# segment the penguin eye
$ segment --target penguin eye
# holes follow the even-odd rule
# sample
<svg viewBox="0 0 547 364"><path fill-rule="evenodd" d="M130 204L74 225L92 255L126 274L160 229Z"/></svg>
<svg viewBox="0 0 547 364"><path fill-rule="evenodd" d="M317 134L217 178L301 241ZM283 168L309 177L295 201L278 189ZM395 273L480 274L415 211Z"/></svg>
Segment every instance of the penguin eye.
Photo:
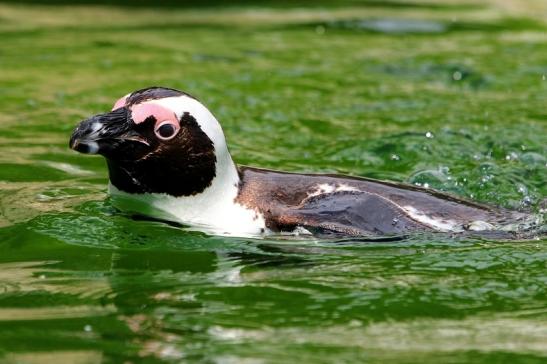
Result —
<svg viewBox="0 0 547 364"><path fill-rule="evenodd" d="M158 126L155 130L155 133L158 138L164 140L168 140L174 137L178 131L178 128L170 122L166 121Z"/></svg>

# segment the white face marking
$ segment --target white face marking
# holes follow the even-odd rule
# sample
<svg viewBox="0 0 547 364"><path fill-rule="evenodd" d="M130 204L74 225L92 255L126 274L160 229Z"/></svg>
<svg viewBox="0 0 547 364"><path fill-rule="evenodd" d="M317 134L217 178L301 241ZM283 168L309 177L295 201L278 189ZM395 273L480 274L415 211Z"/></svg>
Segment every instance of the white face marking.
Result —
<svg viewBox="0 0 547 364"><path fill-rule="evenodd" d="M155 104L172 111L179 120L186 111L192 116L214 144L216 159L216 175L211 184L201 193L191 196L175 197L165 194L156 193L134 194L125 193L110 184L109 191L113 198L114 205L123 210L141 213L145 215L189 225L200 230L218 235L231 235L255 237L267 231L264 217L255 211L235 202L238 192L239 176L227 148L224 135L221 126L209 110L198 101L187 96L178 96L146 101L140 104Z"/></svg>
<svg viewBox="0 0 547 364"><path fill-rule="evenodd" d="M186 111L187 112L194 117L200 127L213 143L217 154L217 158L219 157L219 153L224 153L227 149L224 134L219 123L212 113L202 104L198 101L188 96L182 95L183 96L170 97L159 99L146 101L146 103L158 104L174 112L178 119L180 119Z"/></svg>

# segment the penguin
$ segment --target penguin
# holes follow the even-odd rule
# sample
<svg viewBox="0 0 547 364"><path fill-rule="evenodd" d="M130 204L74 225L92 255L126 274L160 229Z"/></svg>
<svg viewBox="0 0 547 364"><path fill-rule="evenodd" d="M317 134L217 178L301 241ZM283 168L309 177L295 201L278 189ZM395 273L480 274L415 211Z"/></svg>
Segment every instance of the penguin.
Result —
<svg viewBox="0 0 547 364"><path fill-rule="evenodd" d="M270 234L303 234L315 236L362 237L407 236L412 233L435 232L459 233L473 231L487 232L508 231L514 233L531 219L528 214L473 202L441 192L407 184L341 175L291 173L236 165L232 159L221 126L213 114L199 101L188 93L166 87L150 87L130 93L116 101L111 111L93 116L80 122L73 132L69 144L70 148L83 154L101 154L106 160L109 177L109 193L115 208L134 214L177 223L214 234L240 236L262 236Z"/></svg>

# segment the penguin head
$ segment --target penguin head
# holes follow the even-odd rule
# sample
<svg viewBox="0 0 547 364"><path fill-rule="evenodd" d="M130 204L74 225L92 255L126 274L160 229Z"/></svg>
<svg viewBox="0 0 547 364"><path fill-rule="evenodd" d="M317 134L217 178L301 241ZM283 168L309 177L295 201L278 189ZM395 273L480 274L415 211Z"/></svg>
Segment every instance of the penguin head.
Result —
<svg viewBox="0 0 547 364"><path fill-rule="evenodd" d="M99 114L82 121L74 130L69 143L71 148L84 154L100 154L106 158L109 171L110 181L117 189L130 193L163 193L178 197L199 194L209 187L217 174L218 161L227 161L232 164L221 126L209 110L195 98L181 91L158 86L139 90L125 96L118 100L110 112Z"/></svg>

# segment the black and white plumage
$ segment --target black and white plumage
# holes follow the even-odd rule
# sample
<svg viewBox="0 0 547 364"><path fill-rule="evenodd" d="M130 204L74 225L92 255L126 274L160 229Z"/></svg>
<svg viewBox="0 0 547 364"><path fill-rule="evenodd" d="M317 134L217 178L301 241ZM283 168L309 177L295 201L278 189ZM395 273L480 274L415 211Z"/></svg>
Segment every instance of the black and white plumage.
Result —
<svg viewBox="0 0 547 364"><path fill-rule="evenodd" d="M336 175L297 174L245 167L237 168L229 153L221 126L211 112L195 98L183 92L167 88L153 87L133 92L117 101L111 112L97 115L81 122L70 139L70 147L82 153L103 155L107 161L110 179L110 193L116 206L121 209L156 218L182 223L217 233L241 236L252 236L272 232L291 232L345 236L368 236L403 235L414 232L433 231L453 232L514 230L517 225L530 220L526 214L479 204L431 190L403 184Z"/></svg>

